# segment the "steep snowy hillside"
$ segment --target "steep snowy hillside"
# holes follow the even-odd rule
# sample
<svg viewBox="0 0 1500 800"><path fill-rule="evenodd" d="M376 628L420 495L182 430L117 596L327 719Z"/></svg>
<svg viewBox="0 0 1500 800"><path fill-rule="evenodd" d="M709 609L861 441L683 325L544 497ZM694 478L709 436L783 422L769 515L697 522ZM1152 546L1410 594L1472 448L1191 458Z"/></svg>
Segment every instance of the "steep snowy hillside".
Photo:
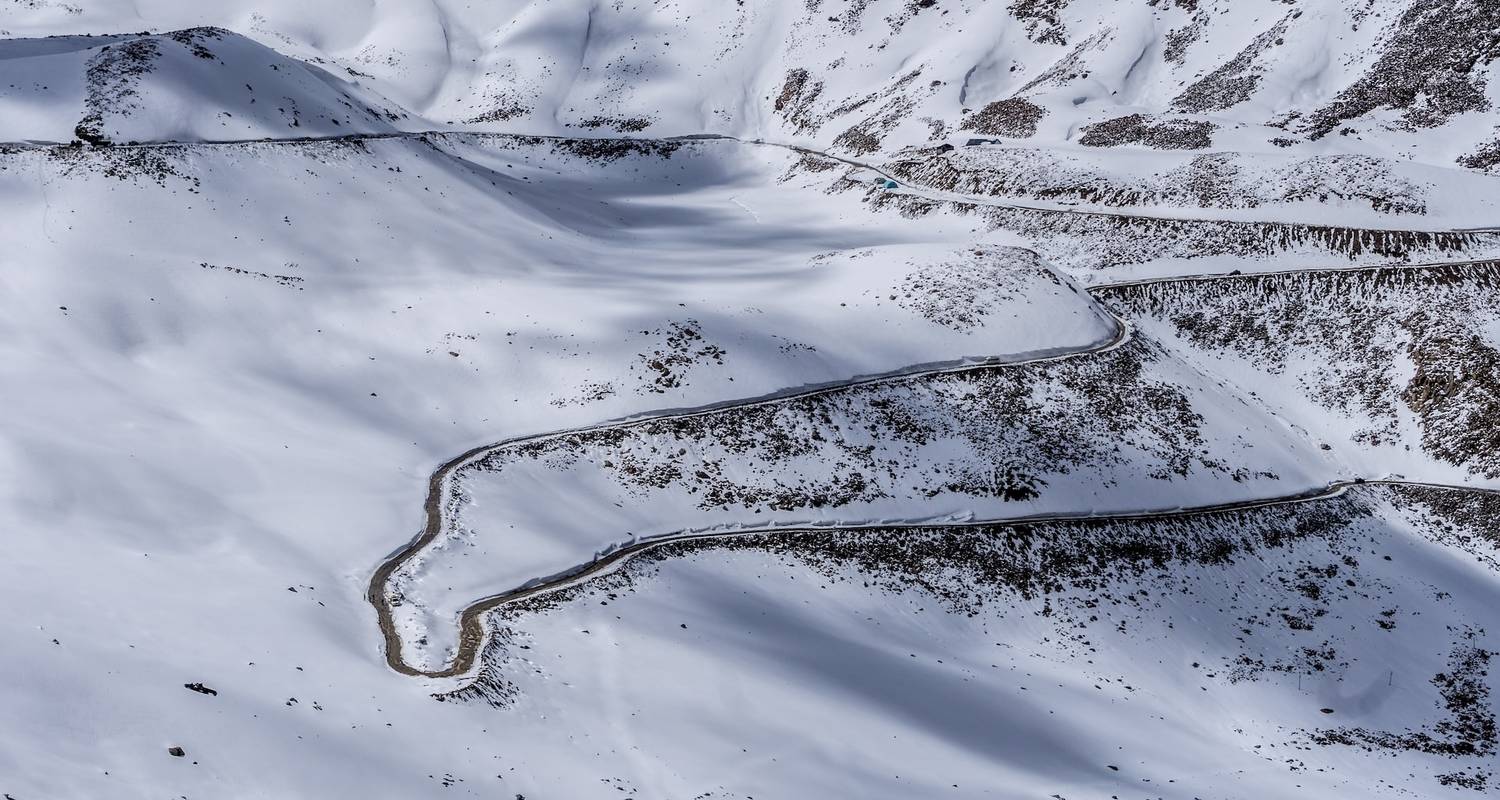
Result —
<svg viewBox="0 0 1500 800"><path fill-rule="evenodd" d="M1500 257L1500 228L1415 229L1408 227L1364 227L1339 224L1336 212L1326 224L1321 213L1307 221L1284 222L1236 219L1239 214L1200 217L1190 210L1178 209L1160 217L1128 207L1117 211L1051 207L984 196L968 196L917 186L890 188L846 177L835 187L844 191L859 191L874 209L932 222L948 217L971 220L977 231L1020 238L1050 262L1087 285L1171 276L1276 271L1291 265L1306 268L1345 268L1358 265L1439 263ZM851 172L852 178L862 178L864 169Z"/></svg>
<svg viewBox="0 0 1500 800"><path fill-rule="evenodd" d="M1491 228L1500 216L1500 178L1397 160L1350 154L1300 155L1230 152L1163 154L1141 151L1100 152L1081 148L1027 148L984 145L958 148L915 148L897 155L881 167L901 181L955 194L986 197L1002 202L1065 210L1119 210L1141 216L1192 218L1196 216L1253 221L1297 222L1311 220L1377 228Z"/></svg>
<svg viewBox="0 0 1500 800"><path fill-rule="evenodd" d="M1175 341L1203 368L1252 391L1307 432L1315 432L1363 475L1400 473L1452 480L1500 476L1500 262L1488 261L1429 267L1291 273L1126 285L1102 290L1099 296L1142 328Z"/></svg>
<svg viewBox="0 0 1500 800"><path fill-rule="evenodd" d="M0 793L5 799L194 797L777 798L907 797L1404 798L1493 793L1500 763L1490 662L1500 648L1500 296L1500 7L1490 0L219 0L0 0L0 529L8 532L0 597Z"/></svg>
<svg viewBox="0 0 1500 800"><path fill-rule="evenodd" d="M1253 510L1182 515L1146 521L1087 521L989 527L893 529L841 534L802 530L664 545L609 574L556 595L511 606L501 615L481 680L446 698L451 704L498 708L501 715L545 717L601 752L630 754L639 766L601 779L633 796L795 797L810 787L829 796L1252 797L1480 796L1491 787L1497 748L1488 606L1495 601L1497 495L1415 488L1361 487L1333 497Z"/></svg>
<svg viewBox="0 0 1500 800"><path fill-rule="evenodd" d="M13 36L217 25L245 33L299 58L321 59L366 76L384 93L433 122L493 126L547 133L571 131L796 135L858 154L951 137L988 136L1105 148L1126 147L1365 153L1492 169L1500 139L1499 90L1493 85L1500 12L1487 0L1263 0L781 0L770 2L599 0L395 3L357 0L312 4L275 0L230 0L208 4L171 0L101 0L91 3L31 2L0 5L0 28Z"/></svg>
<svg viewBox="0 0 1500 800"><path fill-rule="evenodd" d="M457 635L458 610L487 594L571 567L626 541L683 531L800 524L855 524L891 520L1027 517L1051 513L1105 513L1142 509L1168 509L1299 493L1343 476L1262 412L1221 393L1148 343L1135 340L1071 358L878 383L693 417L654 420L497 447L455 468L444 504L456 516L427 550L405 562L392 587L409 640L421 639L440 650L411 660L441 665Z"/></svg>
<svg viewBox="0 0 1500 800"><path fill-rule="evenodd" d="M8 140L82 141L94 144L141 141L187 141L324 136L388 131L406 116L367 91L311 65L293 60L237 34L214 28L194 28L161 35L119 36L66 36L57 38L0 40L0 136Z"/></svg>

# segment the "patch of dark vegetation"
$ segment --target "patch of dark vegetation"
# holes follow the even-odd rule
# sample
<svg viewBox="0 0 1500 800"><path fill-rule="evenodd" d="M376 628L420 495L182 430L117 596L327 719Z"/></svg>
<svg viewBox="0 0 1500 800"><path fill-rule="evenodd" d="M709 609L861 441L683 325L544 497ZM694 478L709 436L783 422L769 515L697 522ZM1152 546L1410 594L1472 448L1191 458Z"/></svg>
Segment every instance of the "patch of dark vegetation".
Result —
<svg viewBox="0 0 1500 800"><path fill-rule="evenodd" d="M921 73L920 67L901 76L883 91L871 94L828 112L827 118L839 117L881 99L886 101L834 139L833 146L861 155L879 150L884 136L907 118L916 107L916 101L903 90L914 83Z"/></svg>
<svg viewBox="0 0 1500 800"><path fill-rule="evenodd" d="M1440 785L1473 790L1482 792L1487 790L1489 779L1493 774L1479 769L1475 769L1471 772L1462 770L1451 773L1441 774L1437 776Z"/></svg>
<svg viewBox="0 0 1500 800"><path fill-rule="evenodd" d="M49 160L58 165L62 174L71 176L94 172L119 180L147 179L165 188L171 178L191 183L190 191L196 191L202 181L188 170L191 145L163 145L90 148L75 146L52 147L45 151Z"/></svg>
<svg viewBox="0 0 1500 800"><path fill-rule="evenodd" d="M1143 114L1133 114L1085 126L1078 143L1092 147L1112 147L1126 145L1138 145L1164 150L1189 150L1206 149L1212 146L1212 135L1216 127L1212 122L1198 120L1173 119L1158 121Z"/></svg>
<svg viewBox="0 0 1500 800"><path fill-rule="evenodd" d="M1165 258L1190 258L1224 256L1267 259L1298 251L1320 251L1342 255L1350 259L1378 257L1396 262L1472 253L1487 255L1500 251L1500 234L1489 232L1389 230L1286 223L1162 219L1139 216L1019 208L930 199L911 193L884 192L845 180L834 188L865 190L865 201L877 208L892 208L908 218L920 218L939 211L977 216L993 229L1012 231L1035 241L1035 249L1050 263L1071 270L1103 270Z"/></svg>
<svg viewBox="0 0 1500 800"><path fill-rule="evenodd" d="M556 151L589 160L604 162L614 161L631 156L640 156L658 158L670 158L681 146L681 142L646 139L560 139L551 140ZM540 143L547 140L536 140Z"/></svg>
<svg viewBox="0 0 1500 800"><path fill-rule="evenodd" d="M616 390L613 384L609 382L588 382L579 387L577 394L571 397L559 397L549 401L551 405L558 407L580 406L603 400L616 394Z"/></svg>
<svg viewBox="0 0 1500 800"><path fill-rule="evenodd" d="M198 27L169 32L166 37L186 47L196 57L207 60L215 60L218 58L207 45L208 42L221 40L227 31L216 27Z"/></svg>
<svg viewBox="0 0 1500 800"><path fill-rule="evenodd" d="M1462 466L1489 479L1500 478L1500 350L1483 339L1481 330L1476 330L1474 317L1453 317L1426 306L1399 321L1402 327L1411 334L1405 353L1417 370L1399 395L1421 424L1423 449L1438 460ZM1500 300L1500 292L1488 291L1483 301L1492 310Z"/></svg>
<svg viewBox="0 0 1500 800"><path fill-rule="evenodd" d="M204 262L199 265L204 269L227 272L233 274L263 279L272 281L282 286L302 291L304 287L300 285L304 282L303 278L297 276L279 275L243 269L231 266L221 266Z"/></svg>
<svg viewBox="0 0 1500 800"><path fill-rule="evenodd" d="M82 141L99 146L111 144L110 134L104 130L105 114L126 113L139 107L136 103L138 79L152 71L161 53L157 40L150 38L140 38L103 46L88 62L85 72L85 115L75 127L75 136Z"/></svg>
<svg viewBox="0 0 1500 800"><path fill-rule="evenodd" d="M884 19L890 26L891 34L899 33L905 26L909 22L925 9L933 8L938 5L938 0L907 0L897 13L888 16Z"/></svg>
<svg viewBox="0 0 1500 800"><path fill-rule="evenodd" d="M778 182L784 182L790 180L799 174L806 173L823 173L838 169L842 166L841 162L819 155L803 151L796 162L789 166L785 172L778 178Z"/></svg>
<svg viewBox="0 0 1500 800"><path fill-rule="evenodd" d="M1148 176L1116 175L1098 171L1043 150L1020 148L979 148L945 149L940 147L904 151L884 166L886 170L907 183L968 195L1015 196L1037 199L1064 199L1109 206L1169 205L1208 208L1255 208L1265 205L1308 202L1368 205L1372 210L1395 214L1424 214L1427 209L1424 190L1396 176L1383 158L1351 155L1317 156L1246 169L1246 156L1234 153L1201 153L1180 166Z"/></svg>
<svg viewBox="0 0 1500 800"><path fill-rule="evenodd" d="M518 103L508 103L496 106L482 113L475 115L463 121L467 124L475 124L506 121L522 117L530 113L531 109Z"/></svg>
<svg viewBox="0 0 1500 800"><path fill-rule="evenodd" d="M81 6L56 0L8 0L10 5L32 11L44 9L55 9L71 16L80 16L85 12ZM0 30L0 35L10 35L9 31Z"/></svg>
<svg viewBox="0 0 1500 800"><path fill-rule="evenodd" d="M1459 165L1469 169L1485 171L1491 171L1500 166L1500 137L1494 141L1480 146L1474 152L1461 157L1456 161Z"/></svg>
<svg viewBox="0 0 1500 800"><path fill-rule="evenodd" d="M836 137L833 142L835 146L857 155L862 155L878 151L881 145L881 138L865 129L864 127L857 125L848 129Z"/></svg>
<svg viewBox="0 0 1500 800"><path fill-rule="evenodd" d="M848 0L846 7L840 15L827 17L828 22L836 24L845 34L856 34L860 31L863 21L863 14L874 0ZM815 13L823 0L808 0L808 11Z"/></svg>
<svg viewBox="0 0 1500 800"><path fill-rule="evenodd" d="M1054 272L1046 268L1033 251L1010 248L975 248L961 252L961 256L932 263L917 264L887 296L902 307L919 315L936 325L967 333L983 327L990 312L1035 287L1036 280L1061 288L1065 286Z"/></svg>
<svg viewBox="0 0 1500 800"><path fill-rule="evenodd" d="M1183 387L1156 376L1153 366L1164 354L1149 343L1136 340L1122 347L1081 358L897 379L686 417L653 419L519 443L490 452L460 470L456 482L505 480L509 469L584 470L602 473L636 501L649 502L662 491L692 497L703 511L741 510L750 514L836 508L885 498L984 497L1015 501L1037 497L1052 475L1130 463L1136 474L1168 482L1203 470L1239 479L1276 477L1227 466L1211 455L1199 429L1202 421Z"/></svg>
<svg viewBox="0 0 1500 800"><path fill-rule="evenodd" d="M824 82L814 79L806 68L798 67L788 71L781 89L772 102L774 113L781 115L797 133L817 132L831 121L860 112L861 116L835 139L835 145L858 154L878 150L882 138L910 115L917 105L914 94L935 92L938 82L922 85L915 83L923 70L918 67L898 76L882 89L847 98L831 109L818 111L819 101L823 100ZM828 105L837 102L837 98L828 98Z"/></svg>
<svg viewBox="0 0 1500 800"><path fill-rule="evenodd" d="M644 376L639 394L662 393L686 386L686 375L695 367L710 361L721 367L727 353L721 346L704 340L698 320L672 321L664 328L640 332L644 336L652 337L662 343L650 353L640 353L631 368L632 373L639 373Z"/></svg>
<svg viewBox="0 0 1500 800"><path fill-rule="evenodd" d="M1047 113L1046 109L1024 98L1015 97L991 103L966 118L961 126L961 130L971 130L981 134L1003 136L1013 138L1027 138L1035 135L1039 123Z"/></svg>
<svg viewBox="0 0 1500 800"><path fill-rule="evenodd" d="M1396 486L1392 489L1407 505L1426 510L1430 517L1420 527L1429 537L1441 544L1470 554L1491 571L1500 574L1500 494L1483 492L1455 492L1424 486Z"/></svg>
<svg viewBox="0 0 1500 800"><path fill-rule="evenodd" d="M1175 110L1192 113L1202 113L1225 110L1249 99L1261 80L1261 71L1256 68L1259 55L1281 44L1291 18L1290 15L1258 36L1232 59L1194 83L1171 102Z"/></svg>
<svg viewBox="0 0 1500 800"><path fill-rule="evenodd" d="M801 68L795 68L788 71L782 90L774 102L774 109L795 126L795 132L800 133L815 131L821 126L821 122L813 112L813 108L823 89L823 82L813 81L808 70Z"/></svg>
<svg viewBox="0 0 1500 800"><path fill-rule="evenodd" d="M1105 27L1079 42L1070 52L1023 86L1016 95L1022 95L1037 87L1046 86L1060 87L1070 82L1081 79L1086 79L1090 76L1089 53L1103 51L1114 37L1114 28Z"/></svg>
<svg viewBox="0 0 1500 800"><path fill-rule="evenodd" d="M1362 503L1350 497L1299 505L1264 514L1237 512L1189 514L1173 518L1141 521L1093 520L952 528L935 527L897 531L875 530L849 533L809 531L783 536L730 540L729 548L746 547L795 556L833 580L850 567L873 585L888 591L922 590L933 595L952 612L973 616L983 607L1014 595L1027 600L1072 591L1101 592L1116 583L1137 581L1184 564L1225 565L1268 549L1281 548L1306 538L1326 539L1341 536L1350 522L1368 514ZM651 554L654 559L679 558L693 551L720 548L718 541L701 540L670 544Z"/></svg>
<svg viewBox="0 0 1500 800"><path fill-rule="evenodd" d="M507 677L506 673L516 650L529 649L518 632L504 625L492 625L478 662L480 666L474 680L462 688L454 691L434 693L432 697L440 702L480 703L497 708L508 708L519 694L519 689L514 682Z"/></svg>
<svg viewBox="0 0 1500 800"><path fill-rule="evenodd" d="M652 119L641 117L619 118L604 116L593 116L576 123L576 127L592 130L608 128L620 133L630 133L644 131L654 123Z"/></svg>
<svg viewBox="0 0 1500 800"><path fill-rule="evenodd" d="M1172 30L1167 33L1163 50L1163 58L1168 62L1179 66L1185 63L1187 50L1202 37L1211 19L1208 14L1194 14L1190 23ZM1153 5L1158 3L1153 0Z"/></svg>
<svg viewBox="0 0 1500 800"><path fill-rule="evenodd" d="M1382 108L1403 111L1403 124L1414 129L1439 126L1458 114L1490 108L1482 69L1500 56L1500 4L1470 0L1415 0L1390 27L1390 35L1380 56L1360 78L1336 96L1332 102L1310 115L1304 130L1315 140L1342 127L1346 122Z"/></svg>
<svg viewBox="0 0 1500 800"><path fill-rule="evenodd" d="M1066 45L1067 29L1061 18L1061 12L1068 6L1069 0L1013 0L1007 8L1013 16L1024 23L1028 37L1031 41L1042 44Z"/></svg>

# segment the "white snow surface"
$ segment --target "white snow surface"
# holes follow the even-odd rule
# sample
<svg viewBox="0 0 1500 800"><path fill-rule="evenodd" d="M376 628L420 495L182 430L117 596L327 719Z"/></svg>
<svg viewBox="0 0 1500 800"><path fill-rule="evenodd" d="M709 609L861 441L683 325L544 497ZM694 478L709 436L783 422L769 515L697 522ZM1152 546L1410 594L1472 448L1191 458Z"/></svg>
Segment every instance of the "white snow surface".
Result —
<svg viewBox="0 0 1500 800"><path fill-rule="evenodd" d="M516 690L509 704L433 700L458 684L393 672L366 592L373 569L420 530L431 471L469 448L518 437L983 360L1022 362L1110 346L1116 320L1081 287L1112 279L1487 255L1495 248L1349 256L1301 243L1221 252L1066 211L1434 230L1495 227L1500 124L1493 52L1436 22L1489 12L1475 0L1203 0L1187 2L908 0L492 0L0 0L0 530L6 531L0 599L0 792L7 798L311 797L1185 797L1432 796L1451 774L1494 772L1494 760L1307 744L1303 733L1326 724L1437 731L1445 713L1434 680L1463 641L1500 651L1486 627L1497 599L1494 545L1444 538L1450 524L1379 494L1346 541L1306 542L1039 595L1016 591L977 610L946 607L932 590L886 586L845 562L827 569L763 549L706 550L641 568L627 589L510 616L481 670ZM1097 464L1030 464L1046 482L1035 496L1009 500L917 486L917 472L983 460L957 438L918 447L885 496L832 508L706 508L675 486L628 492L588 456L461 475L458 530L399 574L402 649L421 667L444 662L459 609L478 598L574 567L633 539L687 530L1174 509L1288 495L1363 475L1497 486L1495 479L1428 456L1415 418L1399 416L1394 443L1360 446L1361 419L1309 404L1301 384L1323 366L1309 350L1270 378L1253 358L1186 346L1165 320L1127 331L1153 354L1145 378L1178 388L1199 418L1191 470L1149 475L1159 428L1102 441ZM1013 181L1004 192L876 184L877 172L779 146L791 143L878 166L942 144ZM1236 165L1229 202L1121 202L1030 190L1099 185L1170 191L1201 155ZM1142 141L1086 145L1089 126L1131 115L1208 137L1197 149L1161 151ZM891 198L979 199L1064 211L1022 231L948 205L917 215ZM1352 569L1359 562L1359 590L1334 589L1301 629L1303 569ZM1454 40L1469 67L1389 58L1412 50L1410 18ZM1112 404L1111 388L1037 382L1037 410ZM1351 104L1389 89L1389 65L1431 77L1408 103ZM1035 110L1035 131L983 131L991 103ZM1270 662L1253 680L1229 678L1243 655ZM1473 341L1494 349L1500 329L1490 314ZM784 476L819 476L817 448ZM734 460L722 442L680 457ZM1052 602L1100 610L1061 621Z"/></svg>
<svg viewBox="0 0 1500 800"><path fill-rule="evenodd" d="M1412 159L1445 167L1495 138L1497 88L1488 30L1494 10L1470 0L1305 0L1291 7L1280 0L1203 0L1191 4L1057 0L1007 4L969 0L780 0L768 2L605 0L387 1L189 0L30 0L0 5L0 35L20 37L219 26L326 69L328 78L368 85L429 124L483 126L536 133L643 130L660 136L710 132L746 136L794 135L826 145L852 129L880 140L875 149L987 135L972 123L990 103L1019 97L1044 109L1035 134L1044 143L1077 142L1085 125L1136 113L1213 124L1213 146L1237 152L1278 152L1283 138L1305 154L1356 153ZM1426 28L1449 48L1451 64L1421 34ZM217 67L205 60L188 80L195 86ZM1415 85L1414 98L1389 99L1388 89ZM783 95L798 70L805 72L804 90ZM47 67L76 77L71 59Z"/></svg>

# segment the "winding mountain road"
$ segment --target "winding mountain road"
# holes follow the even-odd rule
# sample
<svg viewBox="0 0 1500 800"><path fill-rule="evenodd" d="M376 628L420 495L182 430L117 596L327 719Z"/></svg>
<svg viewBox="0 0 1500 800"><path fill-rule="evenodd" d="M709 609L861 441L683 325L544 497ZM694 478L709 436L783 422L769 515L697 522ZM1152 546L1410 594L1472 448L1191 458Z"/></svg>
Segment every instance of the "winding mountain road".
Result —
<svg viewBox="0 0 1500 800"><path fill-rule="evenodd" d="M1347 480L1285 496L1198 507L1144 510L1105 514L1078 512L953 522L921 521L875 524L767 527L685 531L622 544L595 559L542 579L476 600L459 612L459 640L446 666L426 670L404 660L402 639L394 621L389 584L396 572L442 534L446 521L443 507L450 479L462 466L491 452L520 444L656 420L679 419L778 403L874 383L913 380L944 374L1016 367L1048 361L1089 357L1124 345L1133 335L1128 323L1115 315L1113 335L1088 347L914 365L889 372L788 389L752 398L717 402L691 408L658 410L578 428L522 436L476 447L440 465L430 476L424 506L424 526L417 536L390 554L371 575L366 596L376 613L388 666L402 675L430 678L456 678L472 673L485 646L487 614L502 606L562 590L617 569L643 553L675 542L753 537L809 531L907 530L936 527L972 527L1091 519L1138 520L1164 519L1316 501L1338 496L1357 484L1422 486L1500 494L1500 490L1401 480ZM1186 215L1178 216L1121 208L1094 208L958 194L909 184L875 165L806 146L714 134L699 134L646 141L677 142L719 140L776 148L836 162L898 184L888 191L938 202L1026 211L1121 219L1284 226L1296 223ZM161 141L110 145L122 149L192 146L278 145L399 139L426 141L450 135L558 140L570 140L578 137L444 130L430 130L274 139L237 139L202 141ZM1435 269L1499 263L1492 258L1443 262L1281 270L1277 274ZM1218 273L1147 279L1089 286L1091 294L1134 286L1229 279L1239 275ZM1500 226L1437 230L1360 228L1371 233L1411 233L1456 237L1500 233ZM0 144L13 150L69 147L62 142L30 141Z"/></svg>
<svg viewBox="0 0 1500 800"><path fill-rule="evenodd" d="M691 408L649 412L578 428L522 436L476 447L439 466L429 477L423 530L412 540L388 556L372 574L367 593L382 632L386 662L393 671L413 677L454 678L472 673L486 642L486 615L502 606L562 590L614 570L641 554L673 542L760 536L812 530L828 531L897 530L930 527L982 527L1003 524L1054 522L1086 518L1132 520L1161 519L1313 501L1337 496L1357 484L1415 485L1456 489L1474 488L1398 480L1348 480L1286 496L1199 507L1132 511L1105 515L1085 512L1013 517L950 523L924 522L808 527L791 526L678 532L623 544L594 559L548 577L476 600L459 612L459 640L446 666L427 670L406 661L387 589L393 574L440 536L446 523L443 506L449 480L461 467L492 452L520 444L656 420L681 419L732 409L750 408L875 383L918 379L943 374L1015 367L1042 362L1087 357L1122 346L1133 334L1127 322L1115 315L1113 336L1084 348L912 366L890 372L812 386L803 386L753 398L717 402ZM903 185L902 191L936 201L1085 215L1161 219L1137 213L1028 205ZM715 135L694 135L668 141L725 140L783 149L832 160L901 183L874 165L803 146ZM1409 265L1362 266L1281 270L1277 274L1394 269L1450 268L1470 264L1494 263L1490 258ZM1089 288L1090 293L1136 285L1218 280L1236 275L1206 274L1105 284ZM1474 233L1500 231L1497 227L1438 233ZM427 136L423 133L370 137Z"/></svg>
<svg viewBox="0 0 1500 800"><path fill-rule="evenodd" d="M385 643L386 659L391 668L406 675L442 678L468 673L483 641L482 615L502 604L561 588L585 573L592 574L593 561L536 584L484 598L468 606L461 614L460 644L454 660L445 668L430 672L410 665L402 658L402 648L386 587L396 570L439 537L444 528L443 498L447 496L447 482L461 467L489 453L522 444L654 421L685 419L733 409L753 408L868 385L997 368L1013 367L1089 356L1117 348L1131 340L1131 328L1116 316L1113 335L1087 348L1020 356L1003 356L931 365L919 365L895 371L777 392L754 398L716 402L687 409L648 412L581 427L515 437L474 448L442 464L430 475L424 509L424 527L417 537L390 555L373 573L366 596L376 610ZM613 551L605 559L614 559L627 550L634 552L671 541L731 535L723 533L685 532L648 539ZM741 528L734 533L747 534L755 531ZM885 527L918 527L914 524Z"/></svg>
<svg viewBox="0 0 1500 800"><path fill-rule="evenodd" d="M992 358L956 363L910 367L884 374L794 389L750 399L718 402L689 409L650 412L578 428L517 437L471 449L438 467L429 478L423 530L412 540L386 558L372 575L366 597L375 610L384 640L386 661L392 670L412 677L455 678L472 673L487 638L486 615L502 606L562 590L619 568L632 558L669 543L749 537L815 531L907 530L937 527L972 527L1091 519L1138 520L1163 519L1315 501L1334 497L1357 485L1405 485L1496 493L1500 491L1475 487L1390 479L1348 479L1285 496L1187 508L1150 509L1104 514L1081 512L1018 516L958 522L920 521L874 524L801 526L796 525L681 531L620 544L595 559L541 579L476 600L460 611L458 643L448 662L438 669L424 669L404 659L402 639L395 623L388 586L395 572L440 536L446 525L443 502L448 495L448 481L461 467L492 452L520 444L631 425L650 420L682 419L732 409L750 408L877 383L923 379L931 376L979 370L1014 368L1035 363L1090 357L1124 345L1133 335L1129 323L1115 315L1115 333L1107 339L1084 348L1057 353ZM1269 274L1301 274L1393 270L1451 269L1468 265L1492 265L1494 260L1478 259L1430 264L1285 270ZM1105 284L1088 289L1092 293L1139 285L1212 281L1246 276L1214 274Z"/></svg>
<svg viewBox="0 0 1500 800"><path fill-rule="evenodd" d="M943 374L1016 367L1048 361L1089 357L1124 345L1133 336L1129 324L1115 315L1113 335L1086 347L914 365L884 373L783 390L757 397L717 402L691 408L658 410L573 429L528 435L476 447L440 465L429 477L421 532L382 561L369 580L366 597L375 611L384 642L384 654L390 669L410 677L457 678L472 672L486 642L486 614L505 605L557 591L619 568L633 557L673 542L762 536L800 531L907 530L928 527L974 527L1083 519L1161 519L1314 501L1339 495L1363 480L1344 481L1286 496L1192 508L1141 510L1104 515L1082 512L955 522L919 521L873 525L792 526L679 532L622 544L591 561L541 579L476 600L459 612L460 637L447 664L434 670L407 663L387 589L396 572L442 534L446 522L443 506L451 477L466 464L497 450L525 443L655 420L679 419L782 402L874 383L920 379ZM1291 222L1188 215L1168 216L1156 211L1027 202L1010 198L964 195L910 184L873 164L803 145L713 134L699 134L661 139L623 139L613 136L612 141L650 142L729 141L784 150L836 162L897 184L892 193L921 197L933 202L1089 217L1274 226L1296 225ZM446 136L573 140L581 137L453 130L425 130L290 138L146 142L112 145L107 149L134 149L253 145L279 146L400 139L424 142L441 151L434 141ZM1444 262L1283 270L1265 274L1279 274L1434 269L1500 263L1492 258ZM1134 286L1231 279L1239 275L1222 273L1155 278L1092 286L1087 291L1096 294ZM1360 228L1367 233L1409 233L1460 238L1500 232L1500 226L1440 230ZM8 150L45 150L72 146L65 142L32 141L1 143ZM1370 484L1415 485L1468 490L1476 488L1396 480L1370 480Z"/></svg>

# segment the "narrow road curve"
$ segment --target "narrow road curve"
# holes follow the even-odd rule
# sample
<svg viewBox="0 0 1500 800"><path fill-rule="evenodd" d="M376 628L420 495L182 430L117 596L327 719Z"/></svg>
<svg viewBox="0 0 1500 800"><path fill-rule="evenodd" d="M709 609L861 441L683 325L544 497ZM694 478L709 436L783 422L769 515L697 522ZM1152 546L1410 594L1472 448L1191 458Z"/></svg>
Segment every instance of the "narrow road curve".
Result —
<svg viewBox="0 0 1500 800"><path fill-rule="evenodd" d="M592 579L615 572L634 558L662 546L682 542L731 539L818 532L851 533L865 531L895 531L940 528L977 528L1075 521L1144 521L1188 518L1210 514L1258 509L1337 498L1354 486L1409 486L1500 495L1500 489L1393 479L1355 479L1335 482L1321 488L1284 496L1186 508L1134 511L1105 514L1074 512L952 522L928 522L744 528L666 534L621 546L602 556L540 582L518 587L474 601L460 612L460 634L455 654L447 666L436 670L424 670L406 663L401 656L401 640L394 628L390 610L383 593L384 580L399 563L400 554L382 566L371 583L368 598L379 614L389 668L407 676L439 679L459 677L472 673L487 638L486 616L492 611L506 605L564 590ZM433 497L429 493L429 514Z"/></svg>
<svg viewBox="0 0 1500 800"><path fill-rule="evenodd" d="M1155 509L1103 514L1084 512L1023 516L959 522L919 521L880 524L736 528L676 532L623 544L591 561L534 582L476 600L460 611L457 647L446 666L430 670L407 663L400 638L386 586L398 569L441 535L446 524L443 507L449 479L466 464L493 451L525 443L650 421L689 418L731 409L755 407L877 383L924 379L931 376L980 370L1012 368L1036 363L1087 357L1120 347L1131 339L1132 329L1124 319L1114 316L1115 332L1110 338L1082 349L1017 358L997 357L954 364L917 366L879 375L784 391L756 398L718 402L689 409L650 412L578 428L521 436L473 448L438 467L430 476L424 508L424 527L416 537L387 557L372 574L366 597L374 608L383 637L386 662L392 670L408 676L440 679L464 676L473 670L487 638L486 615L501 606L557 591L611 571L644 552L674 542L756 536L807 531L904 530L937 527L980 527L1008 524L1056 522L1083 519L1126 520L1164 519L1312 501L1335 497L1355 485L1406 485L1500 493L1500 490L1416 481L1352 479L1285 496L1190 508ZM1448 269L1468 265L1495 264L1491 259L1414 265L1293 269L1271 274L1306 274L1392 270ZM1090 293L1149 283L1213 281L1243 276L1216 274L1092 286Z"/></svg>
<svg viewBox="0 0 1500 800"><path fill-rule="evenodd" d="M385 589L396 570L441 535L445 521L442 507L450 477L465 465L494 451L527 443L655 421L685 419L733 409L746 409L875 384L920 379L934 376L1073 359L1117 349L1131 339L1131 328L1116 316L1114 333L1107 339L1084 348L1024 357L993 357L954 363L914 366L886 373L786 390L754 398L716 402L691 408L648 412L576 428L520 436L473 448L439 466L430 476L424 508L424 527L415 538L389 556L373 573L366 597L375 608L385 641L386 659L391 668L406 675L439 678L451 677L469 672L484 637L482 615L507 600L521 599L512 592L485 598L462 611L459 650L452 664L438 671L425 671L407 664L402 656L401 641ZM561 588L549 582L536 584L522 590L529 597L551 588ZM590 565L585 565L554 579L564 581ZM648 540L653 546L664 543L668 538L659 537ZM672 536L705 536L709 534L695 533Z"/></svg>

